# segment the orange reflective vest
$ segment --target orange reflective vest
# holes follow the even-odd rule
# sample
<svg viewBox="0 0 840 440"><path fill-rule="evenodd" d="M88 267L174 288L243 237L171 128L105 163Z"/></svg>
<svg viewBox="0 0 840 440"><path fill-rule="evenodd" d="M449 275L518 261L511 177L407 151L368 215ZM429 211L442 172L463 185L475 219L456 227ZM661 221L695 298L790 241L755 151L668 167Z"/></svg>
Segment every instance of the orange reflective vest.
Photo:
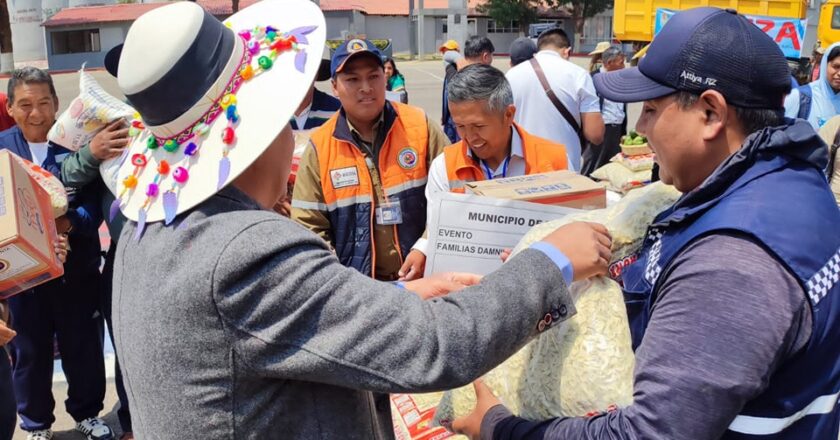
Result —
<svg viewBox="0 0 840 440"><path fill-rule="evenodd" d="M401 257L407 255L412 246L425 230L426 212L425 186L427 181L428 127L425 113L421 109L398 103L386 102L384 117L386 136L378 158L369 158L354 142L342 110L337 113L311 135L319 162L321 185L337 256L342 264L374 277L375 259L373 230L375 222L375 207L379 203L377 193L383 194L386 202L399 201L403 223L392 226ZM378 174L381 187L376 191L370 169L374 160L378 160Z"/></svg>
<svg viewBox="0 0 840 440"><path fill-rule="evenodd" d="M568 169L566 151L564 146L530 134L518 125L513 124L519 134L522 141L523 152L526 165L525 170L526 175ZM444 154L449 185L451 192L465 193L465 184L469 182L486 180L486 176L480 165L479 161L471 156L466 142L462 141L444 148Z"/></svg>

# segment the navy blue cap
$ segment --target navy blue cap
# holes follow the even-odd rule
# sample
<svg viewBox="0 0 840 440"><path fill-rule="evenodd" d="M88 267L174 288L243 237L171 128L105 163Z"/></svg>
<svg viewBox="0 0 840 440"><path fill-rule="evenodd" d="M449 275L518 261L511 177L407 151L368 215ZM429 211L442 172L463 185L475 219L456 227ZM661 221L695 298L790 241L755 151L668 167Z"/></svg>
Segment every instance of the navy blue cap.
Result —
<svg viewBox="0 0 840 440"><path fill-rule="evenodd" d="M384 65L381 52L372 42L362 39L352 39L347 41L337 48L334 53L331 62L331 76L333 77L342 70L347 61L354 57L365 54L375 56L380 65Z"/></svg>
<svg viewBox="0 0 840 440"><path fill-rule="evenodd" d="M519 37L512 42L509 52L511 62L514 66L531 59L537 51L536 44L529 37Z"/></svg>
<svg viewBox="0 0 840 440"><path fill-rule="evenodd" d="M782 51L772 39L744 17L734 11L708 7L702 7L678 12L670 18L651 44L637 67L595 75L594 81L597 91L608 100L619 102L636 102L655 99L680 91L699 94L707 90L715 90L721 93L729 104L745 108L768 109L782 109L784 97L791 91L790 71Z"/></svg>

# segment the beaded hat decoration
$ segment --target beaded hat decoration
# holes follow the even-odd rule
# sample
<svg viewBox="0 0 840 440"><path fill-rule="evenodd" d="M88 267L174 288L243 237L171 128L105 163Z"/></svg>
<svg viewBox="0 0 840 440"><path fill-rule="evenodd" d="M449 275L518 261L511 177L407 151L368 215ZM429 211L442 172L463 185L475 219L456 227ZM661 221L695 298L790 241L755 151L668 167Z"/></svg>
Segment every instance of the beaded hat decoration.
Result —
<svg viewBox="0 0 840 440"><path fill-rule="evenodd" d="M120 210L138 223L135 238L140 238L147 222L163 220L169 226L179 213L194 206L226 185L261 154L283 127L266 125L266 117L260 123L248 122L248 128L241 127L243 121L262 118L263 113L275 109L290 116L313 79L321 60L308 56L313 49L320 55L323 45L323 17L320 12L307 11L313 18L314 26L292 20L293 27L285 20L287 31L277 26L250 25L245 28L237 16L264 5L311 9L311 2L304 0L265 0L231 17L224 25L231 29L216 32L226 38L228 33L235 35L225 52L217 56L230 58L213 79L215 85L201 99L208 102L200 113L195 112L197 104L168 118L158 117L162 113L149 110L149 105L163 107L165 103L138 98L145 106L137 105L138 111L130 127L131 151L120 158L113 177L117 184L110 186L116 197L111 207L111 218ZM191 78L181 70L177 79L170 79L177 87L169 87L164 97L178 94L182 77ZM258 97L282 94L289 96L288 102L256 102ZM271 83L261 79L257 90L249 90L250 83L272 72ZM251 11L249 22L265 18L267 14ZM242 90L248 90L247 102L243 108ZM240 146L241 129L245 129L246 139ZM209 19L205 17L200 30L205 31ZM121 59L119 72L122 76L126 70ZM282 90L285 84L295 85L292 90ZM136 99L126 91L126 95L134 105ZM208 170L214 174L213 183L209 182ZM216 164L214 173L209 167L208 161ZM185 207L182 195L186 191L188 200ZM231 154L243 148L250 150L254 150ZM281 75L273 75L279 67ZM171 78L164 74L162 82ZM242 111L252 116L242 117Z"/></svg>

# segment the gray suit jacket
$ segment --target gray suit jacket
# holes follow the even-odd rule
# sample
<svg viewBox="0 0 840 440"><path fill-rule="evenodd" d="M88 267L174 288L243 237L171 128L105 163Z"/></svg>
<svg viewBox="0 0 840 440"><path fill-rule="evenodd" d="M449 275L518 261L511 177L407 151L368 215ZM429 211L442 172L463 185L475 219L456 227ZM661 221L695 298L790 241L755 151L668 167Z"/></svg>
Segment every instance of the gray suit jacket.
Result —
<svg viewBox="0 0 840 440"><path fill-rule="evenodd" d="M143 439L366 439L393 438L389 406L379 393L432 391L456 387L469 383L514 353L537 333L537 324L548 313L559 310L575 311L559 268L538 250L525 251L476 286L443 298L426 301L391 284L376 281L341 265L320 238L290 220L261 209L242 192L229 187L166 227L159 223L149 225L140 241L134 240L135 223L126 226L119 241L114 274L113 309L115 336L131 408L135 435Z"/></svg>

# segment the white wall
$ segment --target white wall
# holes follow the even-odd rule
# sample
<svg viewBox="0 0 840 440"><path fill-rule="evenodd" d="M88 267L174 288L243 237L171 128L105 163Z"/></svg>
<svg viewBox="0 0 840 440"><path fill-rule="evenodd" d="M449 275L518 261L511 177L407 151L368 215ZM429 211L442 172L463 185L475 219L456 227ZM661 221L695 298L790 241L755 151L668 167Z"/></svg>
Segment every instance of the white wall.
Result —
<svg viewBox="0 0 840 440"><path fill-rule="evenodd" d="M424 54L432 54L436 53L438 48L445 40L442 39L442 33L443 27L441 17L426 15L424 21Z"/></svg>
<svg viewBox="0 0 840 440"><path fill-rule="evenodd" d="M346 12L327 12L325 15L327 27L327 39L339 39L343 38L342 31L349 32L351 27L352 13Z"/></svg>
<svg viewBox="0 0 840 440"><path fill-rule="evenodd" d="M408 16L365 16L365 28L364 32L370 39L392 39L393 53L406 53L410 52L411 28ZM442 32L444 17L430 16L424 16L424 50L426 54L433 54L445 40ZM331 28L328 22L328 32L331 36L338 31Z"/></svg>
<svg viewBox="0 0 840 440"><path fill-rule="evenodd" d="M514 40L520 36L518 33L487 33L486 35L494 45L495 52L499 54L509 54L509 50L511 45Z"/></svg>
<svg viewBox="0 0 840 440"><path fill-rule="evenodd" d="M47 39L47 49L49 65L49 70L78 70L85 62L87 68L104 67L104 58L108 51L115 46L124 42L130 23L105 24L98 26L100 34L100 51L96 52L56 55L52 54L52 46L51 37ZM90 26L70 26L50 28L46 30L48 37L51 32L56 32L87 29L96 29L96 25Z"/></svg>
<svg viewBox="0 0 840 440"><path fill-rule="evenodd" d="M410 28L408 18L404 16L368 16L366 19L366 33L369 38L376 39L392 39L393 53L408 52L410 48Z"/></svg>
<svg viewBox="0 0 840 440"><path fill-rule="evenodd" d="M45 0L42 5L42 0L17 0L8 2L15 61L27 61L42 60L46 58L46 52L43 29L40 25L45 18L44 7L48 10L48 16L57 11L62 5L67 7L67 0Z"/></svg>

